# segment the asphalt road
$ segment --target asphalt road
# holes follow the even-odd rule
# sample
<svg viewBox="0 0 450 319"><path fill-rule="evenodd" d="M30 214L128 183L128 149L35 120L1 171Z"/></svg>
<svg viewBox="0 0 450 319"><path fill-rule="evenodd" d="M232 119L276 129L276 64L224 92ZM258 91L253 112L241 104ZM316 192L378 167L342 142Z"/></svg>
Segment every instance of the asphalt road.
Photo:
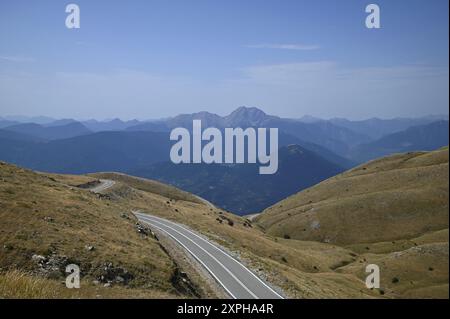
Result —
<svg viewBox="0 0 450 319"><path fill-rule="evenodd" d="M106 190L107 189L111 187L115 184L115 181L110 180L100 179L100 184L90 189L90 191L95 193L99 193Z"/></svg>
<svg viewBox="0 0 450 319"><path fill-rule="evenodd" d="M151 215L139 213L135 213L136 217L142 222L165 233L173 239L186 250L207 269L232 298L239 299L281 299L282 297L252 272L238 261L216 245L212 243L195 232L180 224Z"/></svg>
<svg viewBox="0 0 450 319"><path fill-rule="evenodd" d="M257 276L233 257L219 247L183 225L155 216L134 212L136 216L141 222L146 223L160 231L165 233L173 239L186 250L198 261L199 261L226 291L232 298L239 299L282 299L283 297L276 292ZM98 193L106 190L114 185L115 181L101 179L99 185L90 189L93 193Z"/></svg>

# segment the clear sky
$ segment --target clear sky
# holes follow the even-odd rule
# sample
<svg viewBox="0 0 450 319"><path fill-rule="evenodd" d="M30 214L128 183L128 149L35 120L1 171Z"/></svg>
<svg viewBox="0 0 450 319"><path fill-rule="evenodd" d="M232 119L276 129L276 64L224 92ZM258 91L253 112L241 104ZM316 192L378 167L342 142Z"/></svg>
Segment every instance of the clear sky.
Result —
<svg viewBox="0 0 450 319"><path fill-rule="evenodd" d="M109 0L80 0L71 2L79 5L81 12L81 29L67 29L65 8L69 1L42 0L38 1L0 0L0 115L41 115L78 118L156 118L205 110L223 115L242 105L258 107L271 114L296 118L307 114L323 118L342 117L357 119L372 117L390 118L399 116L412 117L430 114L448 114L449 92L448 0L388 0L384 1L338 0L179 0ZM381 29L366 29L365 24L365 6L375 2L381 7Z"/></svg>

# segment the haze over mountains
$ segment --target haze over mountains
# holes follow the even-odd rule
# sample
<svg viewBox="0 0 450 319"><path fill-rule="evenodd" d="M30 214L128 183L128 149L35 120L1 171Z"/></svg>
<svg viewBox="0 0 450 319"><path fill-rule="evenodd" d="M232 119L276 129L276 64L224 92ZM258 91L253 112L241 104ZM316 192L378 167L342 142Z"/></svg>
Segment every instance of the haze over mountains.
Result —
<svg viewBox="0 0 450 319"><path fill-rule="evenodd" d="M6 127L6 131L15 132L21 134L27 135L38 138L44 140L53 140L62 139L85 135L92 133L92 132L82 124L74 121L69 123L63 123L60 125L56 124L48 126L45 126L34 123L26 123L13 125Z"/></svg>
<svg viewBox="0 0 450 319"><path fill-rule="evenodd" d="M87 173L101 171L119 171L161 180L202 196L214 203L235 213L244 214L261 210L281 199L363 162L397 152L414 151L429 151L448 144L448 116L434 116L412 119L371 119L360 121L341 119L324 120L308 117L297 119L287 119L267 114L257 108L240 107L226 117L207 112L180 115L166 119L147 121L113 119L108 121L62 119L56 120L45 117L30 118L16 117L0 118L0 160L37 170L61 173ZM237 165L202 164L194 165L183 164L173 165L169 160L169 150L173 143L169 139L169 132L176 127L184 127L191 130L193 119L202 119L202 128L215 127L221 129L228 127L275 127L279 128L280 169L275 175L263 177L257 173L256 165L243 164Z"/></svg>
<svg viewBox="0 0 450 319"><path fill-rule="evenodd" d="M441 120L439 121L424 125L410 127L403 131L397 132L384 136L379 139L369 143L359 145L352 150L350 157L358 162L362 162L394 153L400 153L419 150L432 150L448 144L449 122Z"/></svg>
<svg viewBox="0 0 450 319"><path fill-rule="evenodd" d="M130 174L162 181L203 197L223 208L232 212L242 215L254 212L258 212L279 200L285 198L287 194L294 194L297 190L307 188L329 177L342 172L343 168L298 145L290 145L279 148L279 169L274 175L258 175L258 164L226 165L210 165L206 164L192 165L177 165L170 162L157 163L146 168L133 171Z"/></svg>

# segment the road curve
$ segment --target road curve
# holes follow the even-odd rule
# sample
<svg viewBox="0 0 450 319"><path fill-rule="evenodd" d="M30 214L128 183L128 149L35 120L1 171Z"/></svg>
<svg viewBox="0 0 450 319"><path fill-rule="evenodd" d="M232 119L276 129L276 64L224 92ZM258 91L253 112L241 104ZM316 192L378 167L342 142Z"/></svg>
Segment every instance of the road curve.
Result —
<svg viewBox="0 0 450 319"><path fill-rule="evenodd" d="M142 222L165 233L173 239L203 265L227 292L233 299L283 299L283 297L275 291L246 267L219 247L182 225L156 216L134 212L137 218ZM102 192L113 186L115 182L111 180L100 179L100 184L89 190L95 193Z"/></svg>
<svg viewBox="0 0 450 319"><path fill-rule="evenodd" d="M90 188L90 191L94 193L100 193L106 190L111 187L115 184L115 181L103 179L100 179L100 184L92 188Z"/></svg>
<svg viewBox="0 0 450 319"><path fill-rule="evenodd" d="M171 237L181 246L185 249L197 260L201 263L227 292L232 298L239 299L282 299L283 297L275 291L246 267L219 247L182 225L156 216L134 212L136 216L141 222L146 223Z"/></svg>

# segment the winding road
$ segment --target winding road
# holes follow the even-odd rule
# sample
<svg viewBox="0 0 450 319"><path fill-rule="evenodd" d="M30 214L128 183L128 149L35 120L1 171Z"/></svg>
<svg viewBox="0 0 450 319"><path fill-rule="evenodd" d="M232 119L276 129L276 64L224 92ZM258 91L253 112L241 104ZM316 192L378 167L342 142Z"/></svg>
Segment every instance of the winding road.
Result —
<svg viewBox="0 0 450 319"><path fill-rule="evenodd" d="M100 184L92 188L90 188L90 191L96 193L100 193L106 190L114 185L115 185L115 181L110 180L100 179Z"/></svg>
<svg viewBox="0 0 450 319"><path fill-rule="evenodd" d="M150 227L166 234L193 256L216 280L233 299L282 299L283 297L236 259L216 244L210 241L201 235L181 224L151 215L138 212L133 212L140 221L149 225ZM114 181L106 180L101 180L101 184L90 190L96 192L104 191L115 184Z"/></svg>

